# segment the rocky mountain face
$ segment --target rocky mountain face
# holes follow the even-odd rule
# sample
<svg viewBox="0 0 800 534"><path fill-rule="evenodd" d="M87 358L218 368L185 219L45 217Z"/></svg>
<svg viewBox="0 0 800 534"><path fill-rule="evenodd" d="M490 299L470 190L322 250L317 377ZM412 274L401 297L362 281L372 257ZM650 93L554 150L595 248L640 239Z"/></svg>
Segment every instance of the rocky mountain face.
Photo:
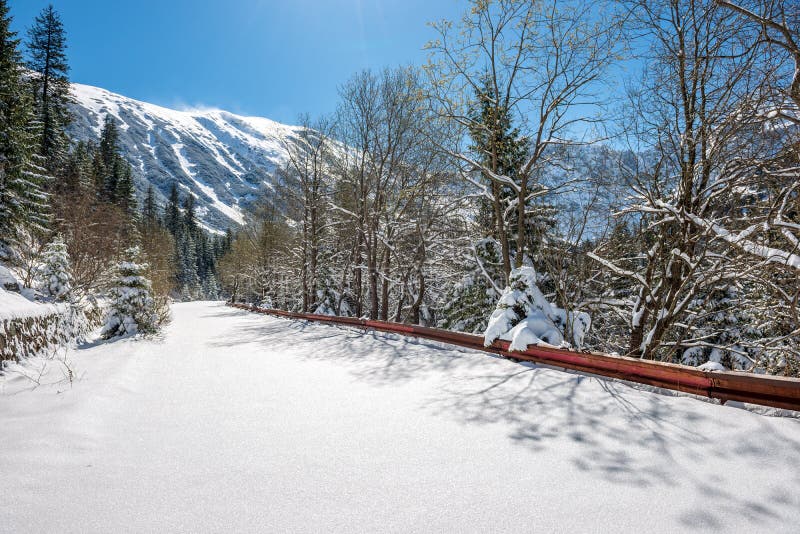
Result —
<svg viewBox="0 0 800 534"><path fill-rule="evenodd" d="M266 188L271 188L276 169L287 161L285 143L291 143L300 128L281 124L261 117L246 117L215 109L178 111L131 99L100 88L73 83L73 121L67 134L74 140L97 141L106 115L114 117L119 127L119 140L124 155L133 166L137 195L142 199L149 185L153 185L159 205L163 204L173 182L177 183L182 195L191 194L195 197L198 217L207 230L219 232L245 224L248 210Z"/></svg>

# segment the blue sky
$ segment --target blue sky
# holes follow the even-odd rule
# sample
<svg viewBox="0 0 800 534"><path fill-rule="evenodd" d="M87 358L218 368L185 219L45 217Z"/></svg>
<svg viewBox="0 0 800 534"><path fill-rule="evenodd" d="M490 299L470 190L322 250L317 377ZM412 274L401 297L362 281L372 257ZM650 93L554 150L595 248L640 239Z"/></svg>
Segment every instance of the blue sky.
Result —
<svg viewBox="0 0 800 534"><path fill-rule="evenodd" d="M67 33L72 81L99 86L134 98L174 108L204 106L217 107L244 114L265 116L283 122L294 123L299 113L306 112L315 115L332 111L337 103L337 88L359 69L423 62L427 56L421 47L435 36L427 21L458 18L466 3L455 0L122 0L53 0L54 8L61 14ZM9 0L15 28L22 36L48 0Z"/></svg>

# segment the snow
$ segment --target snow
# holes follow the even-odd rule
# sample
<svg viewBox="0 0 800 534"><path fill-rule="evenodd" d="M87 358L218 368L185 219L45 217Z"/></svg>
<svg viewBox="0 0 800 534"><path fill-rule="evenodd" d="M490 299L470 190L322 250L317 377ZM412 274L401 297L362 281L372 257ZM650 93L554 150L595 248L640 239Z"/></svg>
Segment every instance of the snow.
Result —
<svg viewBox="0 0 800 534"><path fill-rule="evenodd" d="M533 267L523 267L512 270L509 279L509 285L500 297L497 307L490 317L484 336L485 345L489 346L498 338L510 341L509 350L523 351L530 345L536 345L557 347L570 346L564 339L564 330L572 330L572 340L579 349L582 345L583 340L591 324L590 316L584 312L569 312L548 302L537 286L537 275Z"/></svg>
<svg viewBox="0 0 800 534"><path fill-rule="evenodd" d="M654 393L641 386L542 367L525 366L478 353L403 337L266 317L212 303L175 304L172 322L161 339L115 341L71 352L68 357L76 382L64 383L61 363L42 382L61 382L33 388L28 379L10 377L0 384L0 494L0 529L9 532L602 532L797 532L800 508L800 419L771 417L690 397Z"/></svg>
<svg viewBox="0 0 800 534"><path fill-rule="evenodd" d="M776 263L800 270L800 255L784 250L768 246L749 239L750 235L760 229L765 231L769 229L765 223L754 224L737 233L729 230L713 221L706 220L692 213L679 213L676 207L664 201L656 201L657 207L663 208L678 216L684 216L697 226L711 232L717 237L737 247L751 255L764 259L767 263Z"/></svg>
<svg viewBox="0 0 800 534"><path fill-rule="evenodd" d="M721 364L717 362L713 361L707 361L707 362L698 366L698 369L705 371L726 371L727 369Z"/></svg>
<svg viewBox="0 0 800 534"><path fill-rule="evenodd" d="M188 108L184 110L175 110L129 98L97 87L81 84L71 83L72 95L81 106L95 113L98 121L96 127L98 135L102 127L102 122L105 114L109 113L117 119L124 130L127 126L120 113L120 106L130 110L151 130L155 128L154 118L169 124L174 135L180 139L183 135L196 136L219 159L219 148L227 151L228 147L219 143L218 134L209 130L202 122L208 121L214 124L219 131L251 148L256 148L276 156L281 161L285 161L286 155L279 139L293 135L302 129L298 127L285 125L262 117L240 116L215 108ZM231 169L234 174L242 172L237 170Z"/></svg>
<svg viewBox="0 0 800 534"><path fill-rule="evenodd" d="M190 163L183 154L184 144L180 143L176 143L171 145L173 151L177 158L183 172L188 176L194 178L196 173L192 169L195 165Z"/></svg>
<svg viewBox="0 0 800 534"><path fill-rule="evenodd" d="M0 320L5 320L30 317L37 317L49 315L59 312L65 308L61 305L40 303L29 300L20 294L0 288Z"/></svg>
<svg viewBox="0 0 800 534"><path fill-rule="evenodd" d="M22 285L13 272L2 264L0 264L0 289L11 290L15 291L20 289Z"/></svg>

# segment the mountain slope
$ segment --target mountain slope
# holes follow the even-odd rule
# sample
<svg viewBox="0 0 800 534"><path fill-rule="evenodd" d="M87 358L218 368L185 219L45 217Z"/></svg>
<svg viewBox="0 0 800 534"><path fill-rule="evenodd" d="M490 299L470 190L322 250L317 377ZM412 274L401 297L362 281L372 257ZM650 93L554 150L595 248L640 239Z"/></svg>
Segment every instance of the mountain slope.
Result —
<svg viewBox="0 0 800 534"><path fill-rule="evenodd" d="M283 143L290 143L300 128L281 124L265 118L241 116L215 109L177 111L128 98L97 87L72 83L72 91L75 102L71 106L74 118L67 134L75 140L97 141L106 115L110 114L118 121L120 145L124 155L133 166L137 193L142 198L149 184L153 184L159 204L163 204L173 182L177 182L183 196L188 192L195 196L199 219L209 229L217 232L246 223L246 211L265 189L271 187L276 168L284 163L287 157Z"/></svg>

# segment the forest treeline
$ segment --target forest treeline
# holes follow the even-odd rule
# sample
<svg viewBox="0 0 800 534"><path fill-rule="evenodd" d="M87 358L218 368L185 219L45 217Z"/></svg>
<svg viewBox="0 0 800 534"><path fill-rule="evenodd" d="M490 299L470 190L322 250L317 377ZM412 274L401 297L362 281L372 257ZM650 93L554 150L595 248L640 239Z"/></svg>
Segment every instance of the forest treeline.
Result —
<svg viewBox="0 0 800 534"><path fill-rule="evenodd" d="M58 15L49 7L34 23L23 54L9 27L8 7L1 0L2 154L0 232L18 262L34 264L37 251L57 233L65 237L78 287L101 292L111 265L131 243L142 247L156 293L184 299L222 297L299 311L358 316L482 332L501 298L515 291L524 296L519 269L534 268L537 286L563 317L592 317L582 348L694 365L712 361L730 368L800 376L798 301L800 294L800 240L798 130L800 118L800 5L790 0L630 0L615 2L479 0L468 2L460 19L435 23L427 65L358 72L339 89L339 105L331 116L300 119L302 129L282 141L287 158L246 226L224 236L209 236L196 221L192 196L173 187L166 206L157 206L151 191L138 206L133 194L131 170L116 147L114 120L108 119L97 143L72 143L66 136L68 85L64 47L41 51L64 39ZM565 340L574 325L561 323ZM53 31L60 39L35 37Z"/></svg>
<svg viewBox="0 0 800 534"><path fill-rule="evenodd" d="M332 116L302 122L308 128L286 147L290 158L255 222L238 234L219 264L222 286L228 297L287 309L360 316L482 332L516 267L534 266L541 290L553 304L571 312L588 312L593 320L583 348L696 365L712 360L729 368L798 375L799 216L797 186L800 89L799 10L796 2L685 0L593 2L470 1L461 19L434 24L438 37L427 45L431 57L423 69L403 68L357 73L340 90L339 106Z"/></svg>

